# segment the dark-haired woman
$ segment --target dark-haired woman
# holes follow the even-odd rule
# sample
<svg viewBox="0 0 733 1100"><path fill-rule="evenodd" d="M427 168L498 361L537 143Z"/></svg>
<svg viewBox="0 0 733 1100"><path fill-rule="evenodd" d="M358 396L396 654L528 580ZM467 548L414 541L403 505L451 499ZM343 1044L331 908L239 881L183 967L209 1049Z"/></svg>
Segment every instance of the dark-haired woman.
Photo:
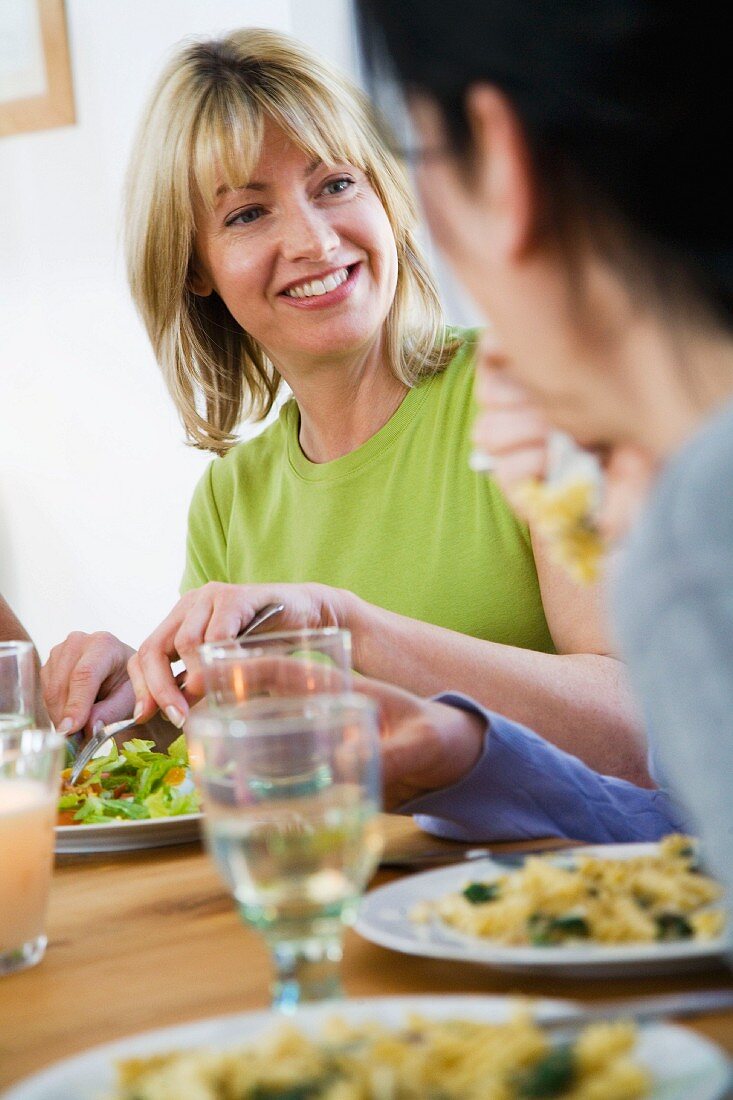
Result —
<svg viewBox="0 0 733 1100"><path fill-rule="evenodd" d="M496 457L498 474L506 486L543 468L548 422L608 454L612 500L623 494L622 470L656 480L630 544L616 589L616 620L661 763L704 835L711 862L733 883L733 404L733 293L731 173L725 147L731 121L728 37L719 5L603 0L595 3L470 0L457 9L436 0L360 0L363 41L371 63L389 60L406 90L418 139L419 181L429 222L448 258L495 325L501 349L492 356L496 374L484 377L478 442Z"/></svg>

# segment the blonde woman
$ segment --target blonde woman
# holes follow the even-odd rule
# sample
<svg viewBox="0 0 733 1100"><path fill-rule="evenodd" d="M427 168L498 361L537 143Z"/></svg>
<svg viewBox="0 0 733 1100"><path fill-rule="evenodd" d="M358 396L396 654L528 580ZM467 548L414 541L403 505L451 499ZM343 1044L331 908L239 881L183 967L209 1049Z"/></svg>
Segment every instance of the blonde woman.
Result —
<svg viewBox="0 0 733 1100"><path fill-rule="evenodd" d="M621 668L609 651L599 619L597 592L578 589L549 562L541 545L514 516L494 483L469 471L474 340L444 327L435 289L414 237L415 213L404 174L375 133L365 101L353 86L292 40L272 32L246 29L220 40L185 45L163 73L143 122L130 168L127 219L131 288L190 442L217 454L197 488L191 507L183 597L136 654L109 635L73 635L52 653L43 675L52 716L65 732L135 712L143 722L159 708L179 727L200 685L195 648L205 640L233 637L261 606L276 600L286 605L278 628L335 624L351 629L357 670L426 696L447 683L528 726L601 771L645 783L645 759ZM285 381L293 393L274 424L254 440L236 444L236 430L243 417L263 418ZM188 667L188 696L177 689L169 664L180 657Z"/></svg>

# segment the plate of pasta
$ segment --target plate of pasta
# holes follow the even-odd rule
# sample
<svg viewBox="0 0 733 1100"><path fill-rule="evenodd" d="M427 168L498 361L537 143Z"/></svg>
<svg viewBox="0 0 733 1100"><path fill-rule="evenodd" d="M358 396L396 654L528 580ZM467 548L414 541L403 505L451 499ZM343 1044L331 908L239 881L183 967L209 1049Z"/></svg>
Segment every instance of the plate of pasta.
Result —
<svg viewBox="0 0 733 1100"><path fill-rule="evenodd" d="M508 870L488 859L425 872L395 881L366 894L355 929L367 939L389 948L410 954L480 963L507 970L592 978L619 975L633 971L635 975L699 969L718 963L725 949L725 918L719 885L699 870L694 842L683 836L669 836L658 844L626 844L579 848L527 859L518 870Z"/></svg>
<svg viewBox="0 0 733 1100"><path fill-rule="evenodd" d="M448 996L375 998L302 1008L287 1021L273 1012L260 1012L201 1021L126 1039L73 1057L11 1088L4 1100L205 1100L381 1100L386 1097L415 1100L441 1096L441 1100L521 1100L525 1097L552 1097L565 1100L721 1100L730 1077L727 1059L718 1048L692 1031L660 1022L639 1030L623 1021L592 1025L556 1043L540 1027L543 1014L575 1009L569 1002L525 1001L502 997Z"/></svg>

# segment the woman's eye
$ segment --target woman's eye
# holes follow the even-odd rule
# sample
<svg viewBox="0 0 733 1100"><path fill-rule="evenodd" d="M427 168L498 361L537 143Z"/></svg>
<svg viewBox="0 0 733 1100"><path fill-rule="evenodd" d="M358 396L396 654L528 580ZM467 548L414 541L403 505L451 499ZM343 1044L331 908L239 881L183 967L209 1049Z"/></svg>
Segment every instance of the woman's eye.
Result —
<svg viewBox="0 0 733 1100"><path fill-rule="evenodd" d="M227 219L226 224L228 226L239 224L250 224L259 219L263 212L261 207L257 206L253 206L239 211Z"/></svg>
<svg viewBox="0 0 733 1100"><path fill-rule="evenodd" d="M331 195L340 194L344 192L354 185L354 181L347 177L342 177L328 182L323 189L324 193Z"/></svg>

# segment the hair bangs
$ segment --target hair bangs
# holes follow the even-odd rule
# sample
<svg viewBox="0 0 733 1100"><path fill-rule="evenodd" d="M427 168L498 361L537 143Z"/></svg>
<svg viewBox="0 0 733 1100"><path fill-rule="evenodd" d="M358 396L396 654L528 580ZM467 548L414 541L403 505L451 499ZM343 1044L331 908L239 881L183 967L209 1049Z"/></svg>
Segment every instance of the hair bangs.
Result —
<svg viewBox="0 0 733 1100"><path fill-rule="evenodd" d="M260 154L264 133L264 120L261 113L254 108L254 104L236 88L214 88L204 103L193 138L191 169L194 188L203 204L210 210L214 207L218 191L222 186L233 189L243 186L251 177Z"/></svg>
<svg viewBox="0 0 733 1100"><path fill-rule="evenodd" d="M251 179L260 155L266 124L270 122L280 128L289 140L310 158L328 165L346 162L372 175L369 137L360 118L355 126L354 114L335 100L325 104L323 94L317 95L308 87L254 87L241 84L214 88L203 105L194 135L191 162L194 189L207 208L213 208L220 187L236 189Z"/></svg>
<svg viewBox="0 0 733 1100"><path fill-rule="evenodd" d="M335 98L324 94L324 89L313 89L306 83L294 88L292 86L283 88L280 95L262 103L263 110L271 121L281 129L292 143L313 160L317 159L328 165L346 162L366 171L370 162L368 136L363 127L363 118L355 117L355 113Z"/></svg>

